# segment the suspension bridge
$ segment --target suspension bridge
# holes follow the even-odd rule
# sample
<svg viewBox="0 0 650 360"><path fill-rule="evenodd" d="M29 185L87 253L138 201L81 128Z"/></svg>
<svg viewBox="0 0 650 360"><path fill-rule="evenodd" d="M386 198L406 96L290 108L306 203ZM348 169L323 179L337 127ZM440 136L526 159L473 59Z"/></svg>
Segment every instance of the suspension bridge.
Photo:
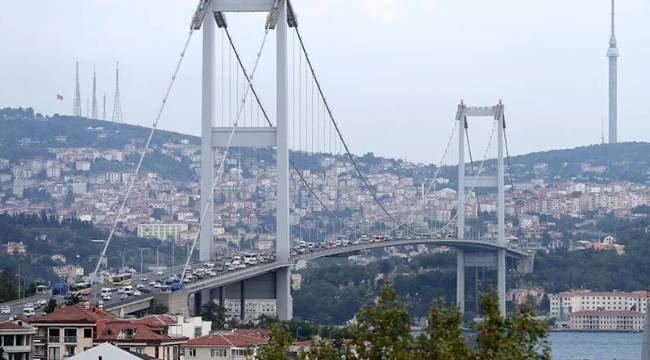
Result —
<svg viewBox="0 0 650 360"><path fill-rule="evenodd" d="M100 267L125 211L150 143L169 98L193 34L200 31L202 35L202 110L201 123L200 222L184 268L213 259L217 255L214 245L214 194L219 192L227 162L233 148L267 148L275 151L276 185L276 225L274 261L220 273L215 276L188 284L181 290L122 301L111 305L110 310L122 313L140 311L156 302L165 304L172 313L194 314L207 301L222 301L229 297L241 300L241 319L245 318L245 298L275 299L277 317L281 320L292 319L291 268L296 262L384 247L425 244L455 249L457 256L457 306L463 312L465 307L466 270L472 268L485 268L495 270L501 312L505 315L506 273L520 263L530 261L528 254L511 245L508 240L517 236L516 226L506 227L506 188L514 189L511 176L507 187L505 173L510 171L504 103L481 107L468 106L461 101L450 124L452 129L431 178L422 183L422 193L412 198L388 199L379 192L371 174L367 174L343 134L308 51L294 8L289 0L201 0L192 18L188 35L146 142L92 276L92 282L97 283ZM247 68L230 32L227 15L233 13L267 13L262 38L251 67ZM292 219L298 219L307 214L306 209L316 210L318 221L332 237L378 239L382 241L358 241L347 246L317 249L304 254L292 254L293 243L311 237L301 229L292 231ZM266 97L256 86L255 80L268 38L275 32L275 92ZM481 211L477 189L496 189L496 231L487 231L485 223L465 221ZM320 179L303 159L313 154L327 154L348 165L337 170L333 181ZM469 138L469 121L474 119L492 122L492 129L481 160L474 159ZM361 190L356 194L342 193L337 178L345 173L347 181L357 183ZM454 209L438 199L443 189L452 190L456 199ZM510 191L508 202L517 217L514 191ZM267 110L265 101L275 99L274 114ZM342 216L342 210L352 209L355 216ZM183 279L188 271L181 271ZM452 179L446 185L443 179Z"/></svg>

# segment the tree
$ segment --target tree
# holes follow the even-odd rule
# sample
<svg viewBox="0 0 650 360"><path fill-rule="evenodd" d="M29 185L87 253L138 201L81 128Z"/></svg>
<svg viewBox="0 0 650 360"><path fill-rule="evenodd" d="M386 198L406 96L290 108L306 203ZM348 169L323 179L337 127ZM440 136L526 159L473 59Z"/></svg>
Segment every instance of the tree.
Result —
<svg viewBox="0 0 650 360"><path fill-rule="evenodd" d="M340 360L342 356L341 352L334 347L333 347L331 343L324 341L314 341L308 352L302 352L299 356L299 360Z"/></svg>
<svg viewBox="0 0 650 360"><path fill-rule="evenodd" d="M446 307L444 308L435 306L431 308L428 318L428 325L425 331L426 335L422 335L416 339L416 343L418 355L417 358L433 360L461 360L470 359L474 356L461 332L462 314L454 307Z"/></svg>
<svg viewBox="0 0 650 360"><path fill-rule="evenodd" d="M293 339L287 329L282 324L274 324L271 328L269 341L267 344L260 346L257 356L257 360L289 360L288 352L289 346L293 343Z"/></svg>
<svg viewBox="0 0 650 360"><path fill-rule="evenodd" d="M200 310L200 315L204 321L212 321L212 330L224 329L226 321L225 312L225 307L213 301L210 301L202 306Z"/></svg>
<svg viewBox="0 0 650 360"><path fill-rule="evenodd" d="M51 296L44 308L44 312L50 314L48 313L52 313L57 307L57 304L56 300L52 297Z"/></svg>
<svg viewBox="0 0 650 360"><path fill-rule="evenodd" d="M380 360L387 359L400 360L413 359L411 331L410 323L411 319L407 309L398 297L397 292L387 284L381 291L376 304L364 307L356 316L357 323L351 327L352 343L355 351L347 354L346 358L358 360Z"/></svg>
<svg viewBox="0 0 650 360"><path fill-rule="evenodd" d="M70 296L66 299L65 304L68 306L80 303L83 300L81 295L78 293L70 293Z"/></svg>
<svg viewBox="0 0 650 360"><path fill-rule="evenodd" d="M524 306L512 317L504 318L499 311L498 297L493 293L489 293L481 295L482 308L486 318L478 327L479 333L477 341L477 349L480 360L507 360L511 359L546 360L551 360L550 348L546 338L547 334L547 326L545 322L535 320L533 309Z"/></svg>

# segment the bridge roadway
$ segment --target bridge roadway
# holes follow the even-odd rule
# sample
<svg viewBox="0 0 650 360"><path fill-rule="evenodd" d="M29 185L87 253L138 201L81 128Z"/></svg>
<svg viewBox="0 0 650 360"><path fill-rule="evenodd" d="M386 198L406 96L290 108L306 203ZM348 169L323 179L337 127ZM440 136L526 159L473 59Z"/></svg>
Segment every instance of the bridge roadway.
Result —
<svg viewBox="0 0 650 360"><path fill-rule="evenodd" d="M399 239L376 242L366 242L359 244L352 244L308 252L308 253L292 257L292 263L301 260L311 260L348 253L387 247L425 244L441 246L461 248L466 250L485 251L492 251L502 249L506 249L506 256L516 259L522 259L528 256L526 252L503 245L491 242L471 240L461 240L450 238L411 238L407 239ZM223 286L253 277L291 265L291 263L287 263L283 264L276 261L269 263L265 263L238 270L220 273L216 276L186 284L183 290L176 292L189 294L198 292L202 290Z"/></svg>
<svg viewBox="0 0 650 360"><path fill-rule="evenodd" d="M208 289L224 286L280 269L301 260L308 261L320 258L386 247L416 245L425 244L438 246L455 247L467 250L484 251L492 251L505 248L507 256L516 259L521 259L529 256L526 252L503 245L491 242L472 240L461 240L450 238L405 238L373 242L369 241L358 244L352 244L322 249L311 250L304 254L293 256L290 263L281 263L277 261L255 265L232 271L225 270L205 279L197 280L184 285L183 289L172 293L176 296L187 296ZM127 299L121 300L117 296L111 301L107 301L104 305L107 310L117 314L123 309L126 314L141 310L152 304L153 299L165 294L151 288L153 294L144 294L140 296L131 296ZM172 274L176 274L182 271L182 265L165 270L163 274L150 273L142 274L154 280L161 281ZM192 263L193 269L202 263ZM39 293L39 298L46 297ZM134 275L135 279L139 275Z"/></svg>

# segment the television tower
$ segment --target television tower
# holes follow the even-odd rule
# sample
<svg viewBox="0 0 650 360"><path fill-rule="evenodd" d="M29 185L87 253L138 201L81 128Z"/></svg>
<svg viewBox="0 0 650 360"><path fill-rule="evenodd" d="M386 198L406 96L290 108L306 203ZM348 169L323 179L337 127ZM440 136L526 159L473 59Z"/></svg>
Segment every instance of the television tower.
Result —
<svg viewBox="0 0 650 360"><path fill-rule="evenodd" d="M609 59L609 144L617 143L617 66L617 59L619 56L619 52L615 35L615 0L612 0L611 5L611 33L607 55Z"/></svg>
<svg viewBox="0 0 650 360"><path fill-rule="evenodd" d="M75 93L73 109L73 115L76 116L81 116L81 98L80 94L79 73L79 62L80 61L76 60L76 67L75 88Z"/></svg>
<svg viewBox="0 0 650 360"><path fill-rule="evenodd" d="M98 119L97 99L96 96L96 74L94 66L93 69L93 74L92 95L92 112L90 117L94 119Z"/></svg>
<svg viewBox="0 0 650 360"><path fill-rule="evenodd" d="M122 122L123 120L122 110L121 105L120 99L119 82L119 62L117 62L116 65L116 84L115 89L114 104L112 117L112 121L115 122Z"/></svg>

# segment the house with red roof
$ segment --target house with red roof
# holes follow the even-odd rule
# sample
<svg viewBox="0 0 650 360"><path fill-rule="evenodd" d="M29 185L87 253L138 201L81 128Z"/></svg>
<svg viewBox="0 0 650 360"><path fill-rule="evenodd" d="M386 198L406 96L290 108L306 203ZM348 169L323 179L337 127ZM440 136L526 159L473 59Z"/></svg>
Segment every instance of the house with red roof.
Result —
<svg viewBox="0 0 650 360"><path fill-rule="evenodd" d="M182 347L183 360L222 360L226 359L233 360L242 360L255 359L256 354L260 346L268 343L268 338L257 336L246 331L242 332L237 331L216 333L188 340Z"/></svg>
<svg viewBox="0 0 650 360"><path fill-rule="evenodd" d="M0 347L4 351L3 359L18 360L32 360L33 346L33 338L36 333L36 328L33 327L21 320L16 320L14 321L0 322Z"/></svg>
<svg viewBox="0 0 650 360"><path fill-rule="evenodd" d="M136 320L122 320L100 321L97 326L97 335L95 339L95 343L101 343L108 342L115 345L119 348L138 354L143 354L161 360L176 360L180 359L180 353L181 345L185 344L188 339L187 337L172 337L167 335L167 326L160 324L156 324L145 318Z"/></svg>
<svg viewBox="0 0 650 360"><path fill-rule="evenodd" d="M86 303L60 307L52 313L29 319L31 325L35 327L37 332L34 343L34 360L58 360L79 354L92 348L97 344L110 343L122 349L162 360L180 360L181 345L187 341L187 337L168 335L169 327L177 324L177 318L163 315L154 315L132 320L123 320L110 313Z"/></svg>
<svg viewBox="0 0 650 360"><path fill-rule="evenodd" d="M36 328L37 332L34 342L34 360L60 359L64 357L69 357L94 347L94 338L97 332L97 321L107 321L115 319L115 315L98 308L85 304L75 304L75 305L59 307L52 313L30 318L29 323Z"/></svg>

